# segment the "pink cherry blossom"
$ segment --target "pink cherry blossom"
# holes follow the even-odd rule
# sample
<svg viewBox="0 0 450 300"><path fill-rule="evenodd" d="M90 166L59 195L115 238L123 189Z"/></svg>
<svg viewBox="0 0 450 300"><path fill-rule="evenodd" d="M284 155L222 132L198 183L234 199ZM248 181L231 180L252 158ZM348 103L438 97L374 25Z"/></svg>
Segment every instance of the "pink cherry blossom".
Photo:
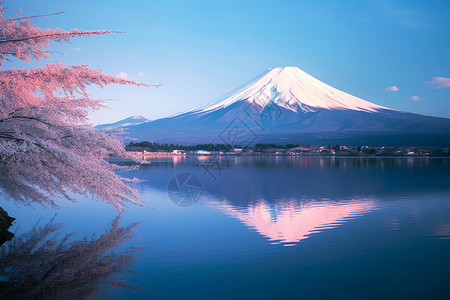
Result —
<svg viewBox="0 0 450 300"><path fill-rule="evenodd" d="M139 180L120 177L116 172L131 169L108 163L103 159L112 156L127 157L119 132L109 132L94 130L88 123L87 118L89 111L99 109L105 106L103 101L91 98L85 88L90 85L104 86L110 84L144 85L125 79L107 75L86 65L67 66L60 62L37 68L0 70L0 193L24 205L38 203L47 206L56 206L55 197L63 197L74 201L74 194L90 195L113 205L120 211L125 203L138 204L139 194L128 185ZM30 22L30 18L37 18L42 16L7 18L2 15L6 9L0 6L0 63L9 57L27 61L50 57L47 47L51 41L68 42L70 38L77 36L106 34L110 31L84 31L75 29L68 31L57 29L40 29Z"/></svg>

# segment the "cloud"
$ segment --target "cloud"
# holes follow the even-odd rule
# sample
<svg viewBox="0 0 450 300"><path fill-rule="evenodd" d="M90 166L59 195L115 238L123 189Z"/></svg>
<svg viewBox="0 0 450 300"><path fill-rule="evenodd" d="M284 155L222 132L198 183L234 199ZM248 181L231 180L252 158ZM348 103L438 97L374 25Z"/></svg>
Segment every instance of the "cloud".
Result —
<svg viewBox="0 0 450 300"><path fill-rule="evenodd" d="M415 101L420 101L421 99L421 97L417 96L412 96L411 99Z"/></svg>
<svg viewBox="0 0 450 300"><path fill-rule="evenodd" d="M138 76L143 76L144 74L144 72L138 72Z"/></svg>
<svg viewBox="0 0 450 300"><path fill-rule="evenodd" d="M434 88L438 88L438 89L450 87L450 78L440 77L434 77L432 81L426 82L426 86L427 85Z"/></svg>
<svg viewBox="0 0 450 300"><path fill-rule="evenodd" d="M399 90L397 86L391 86L389 87L388 87L384 90L388 91L397 92Z"/></svg>
<svg viewBox="0 0 450 300"><path fill-rule="evenodd" d="M128 74L124 72L119 72L117 76L118 77L123 79L127 79L128 78Z"/></svg>
<svg viewBox="0 0 450 300"><path fill-rule="evenodd" d="M83 49L82 47L78 47L74 48L75 51L79 51Z"/></svg>

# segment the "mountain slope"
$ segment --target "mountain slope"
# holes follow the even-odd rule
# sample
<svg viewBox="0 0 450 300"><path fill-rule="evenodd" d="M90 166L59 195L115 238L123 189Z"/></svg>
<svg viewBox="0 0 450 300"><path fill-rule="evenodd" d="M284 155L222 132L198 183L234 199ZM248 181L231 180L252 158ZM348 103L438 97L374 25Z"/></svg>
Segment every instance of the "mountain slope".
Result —
<svg viewBox="0 0 450 300"><path fill-rule="evenodd" d="M188 144L197 143L219 143L247 145L257 142L291 143L312 142L326 143L339 141L362 144L369 140L374 143L398 141L411 144L418 143L425 144L450 142L450 119L432 117L397 111L371 103L336 89L314 78L296 67L284 67L269 70L236 92L211 105L169 117L130 126L127 129L131 136L139 139L160 142L172 142Z"/></svg>
<svg viewBox="0 0 450 300"><path fill-rule="evenodd" d="M358 98L334 88L318 80L296 67L277 67L268 71L253 83L237 92L233 95L222 100L215 104L199 111L205 112L223 108L240 101L246 101L260 108L275 104L286 109L296 112L306 112L313 111L320 108L329 109L347 109L373 112L377 110L386 108Z"/></svg>
<svg viewBox="0 0 450 300"><path fill-rule="evenodd" d="M100 129L108 129L125 128L129 126L132 126L140 124L146 122L151 121L146 118L142 116L136 115L121 120L114 123L97 125L95 128Z"/></svg>

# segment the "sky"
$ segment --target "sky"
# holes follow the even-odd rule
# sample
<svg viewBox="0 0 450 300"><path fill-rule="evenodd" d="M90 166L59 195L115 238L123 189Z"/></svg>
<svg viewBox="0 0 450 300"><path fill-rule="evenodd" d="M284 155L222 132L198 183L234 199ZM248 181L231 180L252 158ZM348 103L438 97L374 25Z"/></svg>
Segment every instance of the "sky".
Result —
<svg viewBox="0 0 450 300"><path fill-rule="evenodd" d="M94 112L89 116L92 124L110 123L134 115L142 115L152 120L192 109L214 100L243 84L270 68L285 66L296 66L325 83L350 94L386 107L414 113L450 118L450 1L383 0L355 1L336 0L258 1L222 1L80 0L5 0L4 6L10 7L6 15L13 15L21 8L25 16L65 11L62 15L36 19L36 25L42 28L83 29L88 30L105 29L125 32L120 34L74 38L70 44L53 43L49 48L56 53L46 61L28 63L11 60L0 68L27 68L60 61L68 65L87 64L108 74L115 75L150 84L162 84L162 87L108 86L104 89L90 88L89 92L94 98L105 99L109 108Z"/></svg>

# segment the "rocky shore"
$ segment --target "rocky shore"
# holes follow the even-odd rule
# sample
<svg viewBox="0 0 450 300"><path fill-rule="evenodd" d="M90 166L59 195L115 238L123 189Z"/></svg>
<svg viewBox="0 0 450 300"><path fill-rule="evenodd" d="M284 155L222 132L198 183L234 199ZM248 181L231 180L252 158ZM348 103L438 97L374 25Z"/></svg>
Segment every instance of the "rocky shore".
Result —
<svg viewBox="0 0 450 300"><path fill-rule="evenodd" d="M0 246L1 246L7 241L11 239L14 235L10 232L8 230L9 228L12 224L15 219L15 218L10 217L7 212L0 207Z"/></svg>

